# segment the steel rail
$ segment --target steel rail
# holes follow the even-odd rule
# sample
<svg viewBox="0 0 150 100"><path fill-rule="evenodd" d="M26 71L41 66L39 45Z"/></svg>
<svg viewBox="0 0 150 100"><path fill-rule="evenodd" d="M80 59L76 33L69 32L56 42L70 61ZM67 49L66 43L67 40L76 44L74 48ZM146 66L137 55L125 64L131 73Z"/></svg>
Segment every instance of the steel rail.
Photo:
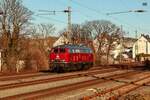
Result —
<svg viewBox="0 0 150 100"><path fill-rule="evenodd" d="M116 79L114 78L118 79L117 78L127 77L133 75L138 74L140 73L136 71L132 71L130 72L126 72L119 74L109 75L105 77L95 77L95 79L90 80L76 83L70 84L65 85L57 87L46 89L32 92L21 94L16 95L2 98L3 99L8 100L12 99L10 100L15 100L19 97L22 97L23 99L32 100L34 99L43 97L48 96L55 94L58 94L66 92L71 90L75 90L80 88L87 87L90 85L102 84L103 83L108 82L113 80L105 80L105 78L111 78Z"/></svg>

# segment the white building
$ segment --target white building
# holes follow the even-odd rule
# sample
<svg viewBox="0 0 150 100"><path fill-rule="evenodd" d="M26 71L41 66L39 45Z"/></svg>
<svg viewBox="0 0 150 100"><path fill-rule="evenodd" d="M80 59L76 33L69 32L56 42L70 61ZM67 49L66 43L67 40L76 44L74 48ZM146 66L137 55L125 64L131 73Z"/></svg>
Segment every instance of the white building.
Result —
<svg viewBox="0 0 150 100"><path fill-rule="evenodd" d="M134 59L135 59L137 55L142 54L150 54L150 39L149 35L144 35L142 34L140 38L133 44L132 55Z"/></svg>
<svg viewBox="0 0 150 100"><path fill-rule="evenodd" d="M112 50L112 54L114 59L115 59L120 55L124 56L122 57L126 58L126 55L122 55L123 53L124 51L124 46L122 44L118 44L118 46L116 43L114 50Z"/></svg>
<svg viewBox="0 0 150 100"><path fill-rule="evenodd" d="M63 34L62 37L61 35L55 43L54 41L53 47L60 45L62 45L70 42L69 41Z"/></svg>

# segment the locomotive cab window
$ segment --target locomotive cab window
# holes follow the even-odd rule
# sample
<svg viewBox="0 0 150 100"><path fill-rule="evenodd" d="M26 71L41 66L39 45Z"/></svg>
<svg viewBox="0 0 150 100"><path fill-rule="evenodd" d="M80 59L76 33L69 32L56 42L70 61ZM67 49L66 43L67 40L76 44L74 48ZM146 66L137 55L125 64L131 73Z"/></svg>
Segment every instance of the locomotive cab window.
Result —
<svg viewBox="0 0 150 100"><path fill-rule="evenodd" d="M65 53L66 52L65 48L60 48L60 53Z"/></svg>
<svg viewBox="0 0 150 100"><path fill-rule="evenodd" d="M55 53L58 53L59 52L58 48L56 48L52 51Z"/></svg>

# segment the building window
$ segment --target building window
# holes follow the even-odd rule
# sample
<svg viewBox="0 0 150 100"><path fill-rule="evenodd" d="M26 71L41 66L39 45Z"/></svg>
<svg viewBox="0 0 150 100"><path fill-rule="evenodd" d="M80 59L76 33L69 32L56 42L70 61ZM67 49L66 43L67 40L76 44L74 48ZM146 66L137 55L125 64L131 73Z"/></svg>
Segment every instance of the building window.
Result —
<svg viewBox="0 0 150 100"><path fill-rule="evenodd" d="M138 45L136 43L135 48L135 54L138 54Z"/></svg>

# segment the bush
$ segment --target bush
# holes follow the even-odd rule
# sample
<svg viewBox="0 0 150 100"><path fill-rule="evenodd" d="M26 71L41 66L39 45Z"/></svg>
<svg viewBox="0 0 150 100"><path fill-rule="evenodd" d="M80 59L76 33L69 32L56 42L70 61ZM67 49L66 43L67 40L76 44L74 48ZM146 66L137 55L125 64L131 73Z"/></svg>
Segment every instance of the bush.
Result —
<svg viewBox="0 0 150 100"><path fill-rule="evenodd" d="M30 50L26 51L25 62L25 66L26 64L25 69L28 70L28 69L31 70L29 69L35 70L39 70L48 69L48 56L44 53L45 52L37 48L31 48L33 49L28 49Z"/></svg>

